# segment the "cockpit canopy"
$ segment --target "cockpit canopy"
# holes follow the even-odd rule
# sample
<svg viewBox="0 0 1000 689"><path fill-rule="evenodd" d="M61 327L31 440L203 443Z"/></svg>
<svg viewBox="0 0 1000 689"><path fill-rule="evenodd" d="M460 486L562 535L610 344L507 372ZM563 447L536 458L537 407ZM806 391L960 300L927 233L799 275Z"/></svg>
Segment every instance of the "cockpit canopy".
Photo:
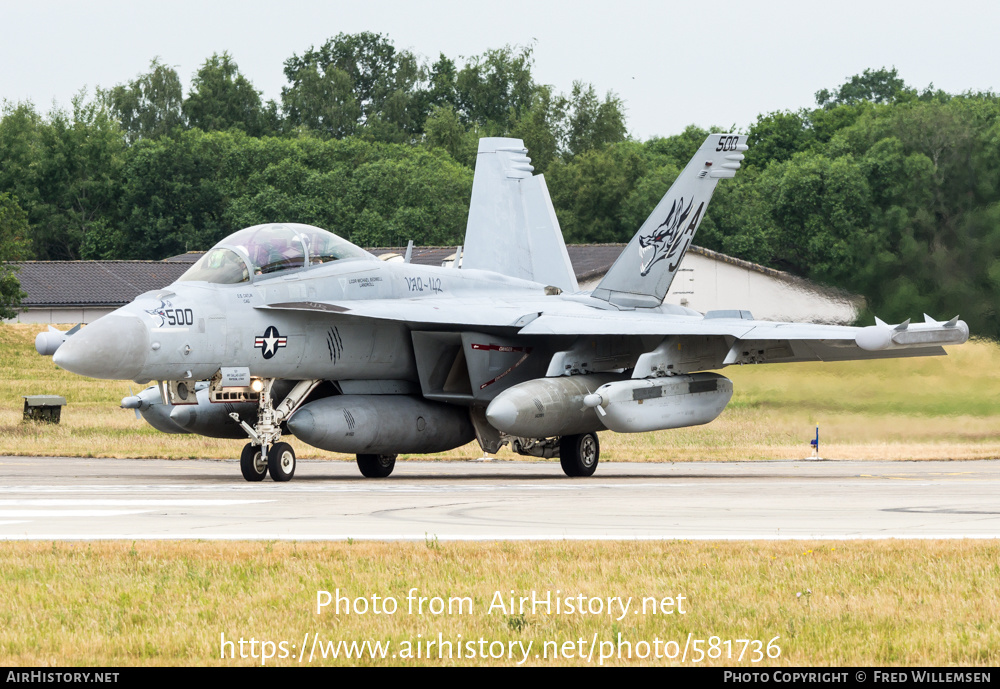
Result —
<svg viewBox="0 0 1000 689"><path fill-rule="evenodd" d="M357 258L375 260L374 256L326 230L303 224L263 224L241 230L225 238L210 250L180 277L178 281L202 281L220 284L234 284L251 281L252 277L288 270L305 268L336 260Z"/></svg>

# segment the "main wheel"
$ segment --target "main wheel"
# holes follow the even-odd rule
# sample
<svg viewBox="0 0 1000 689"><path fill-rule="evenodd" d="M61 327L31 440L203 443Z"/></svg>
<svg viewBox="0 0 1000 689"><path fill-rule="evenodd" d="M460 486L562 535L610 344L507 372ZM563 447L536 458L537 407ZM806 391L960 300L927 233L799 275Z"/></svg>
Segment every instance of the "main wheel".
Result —
<svg viewBox="0 0 1000 689"><path fill-rule="evenodd" d="M560 439L560 462L565 474L571 477L582 477L594 475L599 459L599 444L596 432L576 435L565 436Z"/></svg>
<svg viewBox="0 0 1000 689"><path fill-rule="evenodd" d="M382 478L387 477L392 473L397 456L394 454L357 454L357 462L359 469L364 476L370 478Z"/></svg>
<svg viewBox="0 0 1000 689"><path fill-rule="evenodd" d="M295 469L296 461L294 451L288 443L280 442L273 445L269 448L267 463L272 479L279 482L289 481L293 477Z"/></svg>
<svg viewBox="0 0 1000 689"><path fill-rule="evenodd" d="M267 462L263 460L260 446L255 446L249 443L244 446L241 455L240 464L243 477L248 481L254 482L258 482L264 479L268 470Z"/></svg>

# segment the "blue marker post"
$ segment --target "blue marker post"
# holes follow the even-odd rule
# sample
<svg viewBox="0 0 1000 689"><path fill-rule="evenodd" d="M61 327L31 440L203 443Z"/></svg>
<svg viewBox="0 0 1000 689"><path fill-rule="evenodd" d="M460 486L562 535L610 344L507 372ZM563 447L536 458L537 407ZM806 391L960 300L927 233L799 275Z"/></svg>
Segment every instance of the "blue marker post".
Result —
<svg viewBox="0 0 1000 689"><path fill-rule="evenodd" d="M815 438L810 441L810 444L813 449L813 459L820 459L819 452L819 427L817 423L816 429L816 433Z"/></svg>

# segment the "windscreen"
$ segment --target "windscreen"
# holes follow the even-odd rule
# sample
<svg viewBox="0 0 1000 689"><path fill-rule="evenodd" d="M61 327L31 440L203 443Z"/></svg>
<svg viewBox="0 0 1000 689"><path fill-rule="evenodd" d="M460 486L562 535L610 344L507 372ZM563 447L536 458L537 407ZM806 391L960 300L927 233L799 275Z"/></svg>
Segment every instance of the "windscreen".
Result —
<svg viewBox="0 0 1000 689"><path fill-rule="evenodd" d="M251 277L304 268L343 259L362 259L377 260L374 256L328 231L312 226L297 224L267 224L247 228L230 235L208 252L178 280L183 281L202 281L220 284L232 284L249 281Z"/></svg>
<svg viewBox="0 0 1000 689"><path fill-rule="evenodd" d="M217 247L210 250L179 278L179 281L201 281L219 284L235 284L249 281L249 270L243 259L235 252L229 249Z"/></svg>

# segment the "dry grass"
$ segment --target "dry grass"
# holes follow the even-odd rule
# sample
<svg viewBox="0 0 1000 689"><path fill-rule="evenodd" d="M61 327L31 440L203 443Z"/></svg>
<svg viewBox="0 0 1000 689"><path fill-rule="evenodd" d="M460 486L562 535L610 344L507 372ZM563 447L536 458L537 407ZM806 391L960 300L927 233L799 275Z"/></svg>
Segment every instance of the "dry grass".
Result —
<svg viewBox="0 0 1000 689"><path fill-rule="evenodd" d="M0 665L208 665L259 664L259 660L220 659L220 636L301 644L304 633L319 633L322 640L390 640L397 649L401 641L434 638L532 641L535 651L546 641L611 640L619 633L632 643L706 638L778 640L782 655L757 665L997 665L1000 660L1000 626L994 612L1000 608L1000 544L979 542L943 541L724 543L701 542L440 543L430 538L426 543L90 543L9 543L0 553ZM630 614L620 621L604 615L547 615L542 612L486 614L496 590L507 597L513 589L516 595L559 590L562 596L685 596L687 615ZM316 591L338 589L350 597L393 596L401 607L395 615L315 613ZM415 587L421 596L472 596L472 615L407 615L406 592ZM481 660L434 659L411 662L398 659L349 661L353 664L484 664ZM530 658L532 664L586 664L578 659L556 661ZM672 664L633 658L631 664ZM738 664L726 657L703 664ZM294 665L293 659L274 660L270 664Z"/></svg>
<svg viewBox="0 0 1000 689"><path fill-rule="evenodd" d="M975 459L1000 457L1000 347L983 341L952 348L948 357L859 362L729 367L724 373L734 381L736 392L732 403L719 419L705 426L644 434L602 434L602 461L715 461L806 457L816 424L820 425L823 457L847 459ZM117 405L129 390L128 382L88 380L57 369L49 358L37 356L33 348L34 336L43 326L25 325L0 326L0 454L115 457L216 458L237 456L243 441L159 433ZM59 426L21 422L22 394L62 394L69 402ZM290 439L300 458L354 459L318 450ZM482 454L475 443L436 456L443 458L468 459ZM512 460L517 457L504 448L499 457Z"/></svg>

